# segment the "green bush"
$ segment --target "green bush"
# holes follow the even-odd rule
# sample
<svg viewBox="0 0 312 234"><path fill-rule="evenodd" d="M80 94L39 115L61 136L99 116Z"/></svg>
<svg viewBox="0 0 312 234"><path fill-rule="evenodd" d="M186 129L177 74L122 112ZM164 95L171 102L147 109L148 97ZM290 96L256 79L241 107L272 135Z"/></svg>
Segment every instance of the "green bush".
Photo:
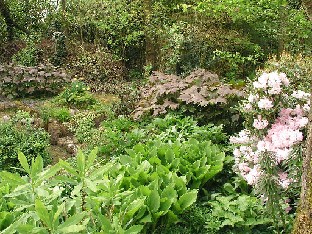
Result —
<svg viewBox="0 0 312 234"><path fill-rule="evenodd" d="M258 228L261 229L261 225L268 225L272 224L272 220L267 217L264 211L263 205L259 199L255 197L246 195L241 195L219 196L215 193L214 200L208 201L208 205L211 209L206 218L206 224L205 229L210 233L254 233ZM267 231L269 233L273 233L272 229Z"/></svg>
<svg viewBox="0 0 312 234"><path fill-rule="evenodd" d="M40 117L42 118L45 123L46 123L51 119L55 119L59 121L60 122L68 122L71 118L71 114L69 109L65 107L58 107L50 105L44 105L40 107L39 112Z"/></svg>
<svg viewBox="0 0 312 234"><path fill-rule="evenodd" d="M32 42L31 44L24 48L19 51L18 52L18 53L14 55L12 59L15 64L26 66L34 66L38 65L39 50L35 46Z"/></svg>
<svg viewBox="0 0 312 234"><path fill-rule="evenodd" d="M184 117L177 115L172 114L168 114L163 118L154 118L151 123L146 126L146 129L150 138L156 138L164 142L171 142L178 141L183 142L187 141L191 138L201 141L209 140L216 144L220 145L225 143L227 138L225 133L223 131L223 125L216 126L212 124L198 126L198 123L191 117Z"/></svg>
<svg viewBox="0 0 312 234"><path fill-rule="evenodd" d="M56 103L60 105L66 105L70 107L83 108L87 108L92 105L96 103L96 100L89 91L90 89L89 87L82 82L78 81L73 81L69 87L67 88L55 98L55 103Z"/></svg>
<svg viewBox="0 0 312 234"><path fill-rule="evenodd" d="M164 118L156 118L148 122L136 122L124 116L119 116L116 118L104 120L98 129L95 128L94 120L96 117L95 115L82 113L73 117L70 128L79 142L83 144L89 149L98 146L100 154L104 156L115 157L125 153L127 148L128 149L139 143L145 143L156 139L162 142L167 143L178 141L181 142L185 142L192 138L193 138L199 141L209 141L222 147L226 144L227 137L223 130L223 126L215 126L211 124L204 126L198 126L197 122L192 117L184 117L171 114L167 114Z"/></svg>
<svg viewBox="0 0 312 234"><path fill-rule="evenodd" d="M16 171L16 168L20 167L17 156L18 151L27 153L27 161L30 162L35 157L39 155L43 158L44 164L47 165L50 161L50 155L48 154L49 138L49 134L42 129L36 129L32 124L33 120L27 112L18 112L10 121L6 122L0 122L0 170Z"/></svg>

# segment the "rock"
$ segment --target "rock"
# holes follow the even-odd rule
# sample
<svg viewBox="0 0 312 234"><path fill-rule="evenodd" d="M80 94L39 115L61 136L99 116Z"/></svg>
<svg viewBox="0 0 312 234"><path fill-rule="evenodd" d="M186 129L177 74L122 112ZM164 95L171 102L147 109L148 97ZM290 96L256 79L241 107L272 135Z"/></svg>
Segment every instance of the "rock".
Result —
<svg viewBox="0 0 312 234"><path fill-rule="evenodd" d="M47 130L51 137L51 143L52 145L56 145L58 141L58 139L69 135L71 134L67 127L63 125L63 124L56 121L52 121L48 123Z"/></svg>
<svg viewBox="0 0 312 234"><path fill-rule="evenodd" d="M5 122L7 122L11 119L10 116L6 115L2 117L2 120Z"/></svg>
<svg viewBox="0 0 312 234"><path fill-rule="evenodd" d="M72 154L76 154L77 152L78 147L75 145L73 139L72 139L69 137L62 137L64 138L59 138L57 144L60 147L64 148L68 153Z"/></svg>

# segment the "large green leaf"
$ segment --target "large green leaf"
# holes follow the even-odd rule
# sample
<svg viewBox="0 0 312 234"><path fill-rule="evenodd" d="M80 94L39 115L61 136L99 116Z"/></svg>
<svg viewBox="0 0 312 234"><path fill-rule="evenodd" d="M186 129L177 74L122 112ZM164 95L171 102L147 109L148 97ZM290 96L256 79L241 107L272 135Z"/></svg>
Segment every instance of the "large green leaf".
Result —
<svg viewBox="0 0 312 234"><path fill-rule="evenodd" d="M86 162L84 153L80 150L79 150L77 154L77 166L79 173L81 176L85 176L85 166L86 166L85 164Z"/></svg>
<svg viewBox="0 0 312 234"><path fill-rule="evenodd" d="M45 169L44 171L39 174L39 178L37 178L36 183L37 187L38 186L44 181L48 179L49 179L57 174L61 169L61 165L59 163L57 164L56 164L52 166Z"/></svg>
<svg viewBox="0 0 312 234"><path fill-rule="evenodd" d="M3 234L11 234L15 233L17 229L20 225L24 224L31 215L32 214L27 213L23 213L17 220L4 230L0 233Z"/></svg>
<svg viewBox="0 0 312 234"><path fill-rule="evenodd" d="M52 229L52 218L49 212L42 201L38 199L36 199L35 204L35 208L36 212L39 217L43 222L45 225L51 229Z"/></svg>
<svg viewBox="0 0 312 234"><path fill-rule="evenodd" d="M13 223L14 219L14 217L12 213L4 211L0 212L0 231L3 230L8 227Z"/></svg>
<svg viewBox="0 0 312 234"><path fill-rule="evenodd" d="M184 210L190 206L194 203L196 202L197 196L198 191L197 190L194 190L190 191L184 194L179 198L178 203L179 204L181 209Z"/></svg>
<svg viewBox="0 0 312 234"><path fill-rule="evenodd" d="M59 217L61 214L61 213L65 211L65 203L61 203L63 204L59 205L57 211L54 213L53 218L53 226L56 227L58 225Z"/></svg>
<svg viewBox="0 0 312 234"><path fill-rule="evenodd" d="M143 206L144 206L145 199L143 198L139 199L137 199L130 203L125 212L125 217L129 218L130 220L138 210Z"/></svg>
<svg viewBox="0 0 312 234"><path fill-rule="evenodd" d="M135 225L131 227L124 232L124 234L136 234L141 232L144 226L142 225Z"/></svg>
<svg viewBox="0 0 312 234"><path fill-rule="evenodd" d="M43 160L41 156L37 156L35 160L32 160L31 175L32 179L33 178L39 174L43 169Z"/></svg>
<svg viewBox="0 0 312 234"><path fill-rule="evenodd" d="M154 213L157 212L160 206L160 198L159 194L157 190L152 190L150 195L149 196L147 200L148 204L148 205L150 212Z"/></svg>
<svg viewBox="0 0 312 234"><path fill-rule="evenodd" d="M67 219L66 221L58 226L58 230L62 230L63 228L67 228L71 226L75 225L82 221L86 216L86 213L84 212L80 213L75 214Z"/></svg>
<svg viewBox="0 0 312 234"><path fill-rule="evenodd" d="M66 234L71 233L78 233L86 229L86 226L84 225L70 225L72 226L67 226L60 229L59 228L59 232Z"/></svg>
<svg viewBox="0 0 312 234"><path fill-rule="evenodd" d="M20 163L25 171L26 172L29 174L31 173L29 165L27 161L27 159L23 153L22 152L18 152L18 159Z"/></svg>
<svg viewBox="0 0 312 234"><path fill-rule="evenodd" d="M98 152L98 148L97 147L95 148L89 153L86 165L86 170L89 170L93 164L96 158Z"/></svg>
<svg viewBox="0 0 312 234"><path fill-rule="evenodd" d="M20 175L11 173L6 171L1 171L0 173L0 177L2 181L2 183L7 183L11 186L14 187L19 185L23 185L27 183L22 179Z"/></svg>

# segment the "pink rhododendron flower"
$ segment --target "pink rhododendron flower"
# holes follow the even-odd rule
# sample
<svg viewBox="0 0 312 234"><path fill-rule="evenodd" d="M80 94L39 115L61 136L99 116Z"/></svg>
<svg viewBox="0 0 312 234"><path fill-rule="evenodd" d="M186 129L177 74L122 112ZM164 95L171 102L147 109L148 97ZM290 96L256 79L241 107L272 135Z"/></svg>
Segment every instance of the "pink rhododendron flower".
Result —
<svg viewBox="0 0 312 234"><path fill-rule="evenodd" d="M248 103L244 105L245 110L249 110L248 111L252 110L252 105L249 103Z"/></svg>
<svg viewBox="0 0 312 234"><path fill-rule="evenodd" d="M299 119L298 122L300 128L301 128L305 127L308 123L309 121L307 117L303 117Z"/></svg>
<svg viewBox="0 0 312 234"><path fill-rule="evenodd" d="M303 106L303 110L307 112L311 111L310 110L310 105L308 104L304 104Z"/></svg>
<svg viewBox="0 0 312 234"><path fill-rule="evenodd" d="M289 80L284 73L273 72L269 73L263 73L252 85L253 90L249 94L248 99L242 107L242 112L247 115L247 123L253 125L248 128L253 127L252 131L244 130L240 132L237 136L230 138L231 143L238 144L237 148L233 152L235 160L235 164L238 171L249 184L255 186L258 182L260 177L265 174L278 176L278 183L282 188L287 189L294 179L288 178L288 174L282 170L287 167L283 164L288 162L295 152L293 149L303 141L303 136L302 129L307 126L309 121L306 115L310 109L310 94L299 90L295 91L290 95L284 87L289 85ZM277 175L273 175L264 165L260 164L260 160L269 158L273 163L272 167L277 167L280 171ZM265 129L268 131L256 131ZM256 103L258 108L254 105L252 104Z"/></svg>
<svg viewBox="0 0 312 234"><path fill-rule="evenodd" d="M279 176L279 182L282 187L282 188L287 189L292 181L293 180L288 178L288 174L285 172L281 172L277 175Z"/></svg>
<svg viewBox="0 0 312 234"><path fill-rule="evenodd" d="M286 149L281 150L283 149L277 149L276 152L276 159L279 164L281 162L288 159L291 151L291 149L284 148Z"/></svg>
<svg viewBox="0 0 312 234"><path fill-rule="evenodd" d="M289 80L286 75L285 73L279 73L279 77L282 82L285 86L288 86L290 82L289 81Z"/></svg>
<svg viewBox="0 0 312 234"><path fill-rule="evenodd" d="M258 142L257 145L257 150L260 152L264 152L266 149L266 142L262 140Z"/></svg>
<svg viewBox="0 0 312 234"><path fill-rule="evenodd" d="M251 139L250 139L249 135L250 137L250 132L247 130L243 130L239 132L238 137L232 136L230 138L230 142L233 144L242 144L249 143Z"/></svg>
<svg viewBox="0 0 312 234"><path fill-rule="evenodd" d="M268 125L269 124L267 120L263 119L265 120L262 120L261 116L258 116L258 119L254 119L253 126L254 127L257 129L261 130L262 129L266 128Z"/></svg>
<svg viewBox="0 0 312 234"><path fill-rule="evenodd" d="M264 109L267 110L272 108L273 106L273 105L272 101L267 98L263 98L262 100L261 98L258 102L258 106L260 109Z"/></svg>
<svg viewBox="0 0 312 234"><path fill-rule="evenodd" d="M256 95L250 94L248 98L248 101L251 103L257 100L258 98Z"/></svg>
<svg viewBox="0 0 312 234"><path fill-rule="evenodd" d="M273 88L276 87L280 87L281 85L281 81L279 76L277 72L271 72L270 74L269 72L268 79L268 86Z"/></svg>
<svg viewBox="0 0 312 234"><path fill-rule="evenodd" d="M258 82L260 82L262 84L266 84L267 83L269 78L269 74L265 72L258 78Z"/></svg>
<svg viewBox="0 0 312 234"><path fill-rule="evenodd" d="M249 167L247 163L239 163L238 168L241 172L241 173L245 174L243 173L247 173L250 172L251 168Z"/></svg>
<svg viewBox="0 0 312 234"><path fill-rule="evenodd" d="M261 171L259 166L257 165L254 166L254 167L250 169L249 173L248 173L244 175L242 175L246 180L249 185L255 185L259 179L261 175Z"/></svg>
<svg viewBox="0 0 312 234"><path fill-rule="evenodd" d="M265 83L261 83L257 81L253 82L253 84L254 88L259 89L265 89L266 88L266 84Z"/></svg>
<svg viewBox="0 0 312 234"><path fill-rule="evenodd" d="M268 93L272 95L275 94L280 94L282 90L281 87L277 86L279 87L272 87L272 88L268 90Z"/></svg>
<svg viewBox="0 0 312 234"><path fill-rule="evenodd" d="M296 98L299 99L308 99L310 96L310 94L300 90L296 91L293 91L292 95L291 96Z"/></svg>

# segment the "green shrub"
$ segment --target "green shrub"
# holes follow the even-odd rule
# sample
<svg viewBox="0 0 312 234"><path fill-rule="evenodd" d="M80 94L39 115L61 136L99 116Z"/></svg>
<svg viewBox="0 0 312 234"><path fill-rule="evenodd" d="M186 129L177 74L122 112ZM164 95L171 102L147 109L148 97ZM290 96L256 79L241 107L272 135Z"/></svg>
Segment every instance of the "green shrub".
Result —
<svg viewBox="0 0 312 234"><path fill-rule="evenodd" d="M191 138L201 141L209 140L216 144L224 144L227 138L225 133L223 131L223 125L216 126L212 124L198 126L198 123L191 117L184 117L177 115L172 114L168 114L163 118L154 118L151 123L146 126L146 129L150 138L156 138L164 142L171 142L178 141L183 142L187 141Z"/></svg>
<svg viewBox="0 0 312 234"><path fill-rule="evenodd" d="M56 97L55 102L59 104L60 105L66 105L70 107L83 108L87 108L92 105L96 103L95 99L90 92L89 93L90 88L82 82L78 81L75 81L71 83L72 84Z"/></svg>
<svg viewBox="0 0 312 234"><path fill-rule="evenodd" d="M20 167L17 156L18 151L21 151L27 153L27 159L29 163L31 160L39 155L43 158L44 164L47 165L50 161L50 157L47 150L49 145L49 134L42 129L36 129L32 124L33 120L27 112L19 112L10 121L6 122L0 122L0 170L16 171L14 168Z"/></svg>
<svg viewBox="0 0 312 234"><path fill-rule="evenodd" d="M71 118L71 114L69 109L65 107L60 107L49 105L44 105L40 107L39 112L40 116L44 121L46 124L51 118L57 120L60 122L68 122Z"/></svg>
<svg viewBox="0 0 312 234"><path fill-rule="evenodd" d="M36 46L36 44L34 40L28 40L27 45L27 46L19 51L17 52L19 53L14 54L13 59L12 57L13 62L19 65L26 66L37 66L39 62L40 53L41 53L40 49Z"/></svg>
<svg viewBox="0 0 312 234"><path fill-rule="evenodd" d="M157 139L164 143L168 143L178 141L182 143L187 141L192 138L201 141L208 140L220 145L221 148L225 143L227 138L223 130L222 126L215 126L211 124L206 126L198 126L197 122L192 117L182 117L171 114L167 114L164 118L155 118L150 123L140 122L142 123L136 122L124 116L118 116L117 118L104 120L98 129L95 128L93 119L97 117L93 116L82 114L74 117L75 121L70 128L74 133L76 138L90 149L98 145L100 154L111 157L117 157L122 154L128 149L139 143L145 143Z"/></svg>
<svg viewBox="0 0 312 234"><path fill-rule="evenodd" d="M124 77L125 70L124 65L121 60L117 58L106 49L102 49L95 45L86 44L80 46L73 42L69 46L71 50L74 50L75 56L70 60L66 66L71 72L72 76L78 78L78 79L83 78L84 80L92 89L106 93L112 93L116 90L114 88L110 89L110 87L107 83L118 81L125 82Z"/></svg>
<svg viewBox="0 0 312 234"><path fill-rule="evenodd" d="M67 125L69 128L74 134L79 143L85 143L90 144L90 148L96 142L100 139L96 140L98 138L98 134L96 134L96 132L94 120L97 116L96 112L88 111L86 112L81 112L72 117L70 122Z"/></svg>
<svg viewBox="0 0 312 234"><path fill-rule="evenodd" d="M215 193L214 200L208 201L208 205L211 210L207 215L206 220L206 224L205 229L210 233L255 233L254 230L261 229L261 225L268 225L272 224L272 220L268 218L264 212L264 208L259 199L255 197L246 195L241 195L219 196ZM267 229L268 233L273 233L273 230L268 230Z"/></svg>

